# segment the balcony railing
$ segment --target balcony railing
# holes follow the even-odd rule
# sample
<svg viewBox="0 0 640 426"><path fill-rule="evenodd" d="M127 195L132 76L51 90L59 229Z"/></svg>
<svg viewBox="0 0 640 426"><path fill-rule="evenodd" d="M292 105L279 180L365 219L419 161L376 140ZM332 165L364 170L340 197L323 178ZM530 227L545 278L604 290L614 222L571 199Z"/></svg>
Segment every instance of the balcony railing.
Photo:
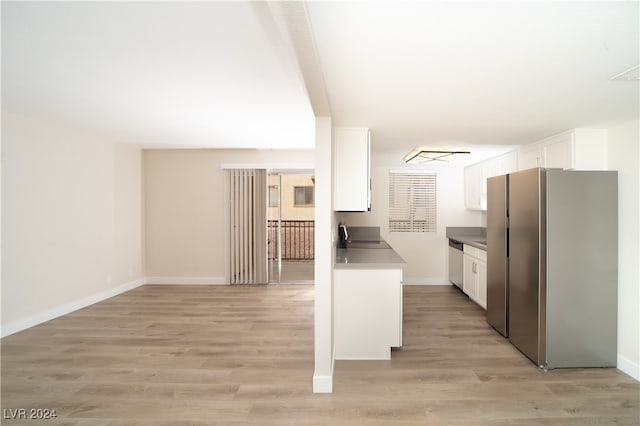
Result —
<svg viewBox="0 0 640 426"><path fill-rule="evenodd" d="M314 260L314 221L304 220L284 220L280 222L282 239L282 260ZM268 220L268 256L269 260L273 260L277 259L278 251L278 220Z"/></svg>

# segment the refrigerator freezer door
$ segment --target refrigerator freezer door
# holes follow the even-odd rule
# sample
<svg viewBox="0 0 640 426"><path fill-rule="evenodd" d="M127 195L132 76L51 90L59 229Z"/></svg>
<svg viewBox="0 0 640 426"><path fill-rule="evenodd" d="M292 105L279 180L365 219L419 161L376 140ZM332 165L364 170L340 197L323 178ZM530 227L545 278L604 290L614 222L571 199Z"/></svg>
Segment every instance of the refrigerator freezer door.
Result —
<svg viewBox="0 0 640 426"><path fill-rule="evenodd" d="M540 169L530 169L509 175L509 184L509 304L509 339L514 345L537 365L545 365L545 292L546 288L545 277L546 242L545 237L545 172Z"/></svg>
<svg viewBox="0 0 640 426"><path fill-rule="evenodd" d="M547 236L548 240L547 289L547 368L576 367L614 367L617 361L617 191L617 172L566 171L547 170Z"/></svg>
<svg viewBox="0 0 640 426"><path fill-rule="evenodd" d="M508 269L507 246L508 241L507 216L507 201L508 175L487 178L487 281L487 322L504 336L508 337Z"/></svg>

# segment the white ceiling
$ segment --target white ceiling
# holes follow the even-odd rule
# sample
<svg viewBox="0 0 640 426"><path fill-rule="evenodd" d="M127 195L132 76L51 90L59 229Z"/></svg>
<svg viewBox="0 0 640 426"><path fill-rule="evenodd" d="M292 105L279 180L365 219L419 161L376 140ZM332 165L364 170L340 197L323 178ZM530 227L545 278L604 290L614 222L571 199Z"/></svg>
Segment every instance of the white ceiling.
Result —
<svg viewBox="0 0 640 426"><path fill-rule="evenodd" d="M405 154L413 145L466 146L470 144L522 144L574 127L606 125L638 116L638 83L610 82L609 77L639 63L639 45L638 2L564 2L382 2L352 3L316 2L308 5L335 125L360 125L372 128L372 136L380 149L392 152L399 147Z"/></svg>
<svg viewBox="0 0 640 426"><path fill-rule="evenodd" d="M2 108L15 112L49 119L65 124L96 130L124 141L140 143L149 146L267 148L314 148L313 114L296 64L282 44L266 3L243 2L10 2L2 1Z"/></svg>
<svg viewBox="0 0 640 426"><path fill-rule="evenodd" d="M521 144L574 127L606 126L639 116L639 82L611 82L608 77L640 63L639 2L308 2L306 14L293 14L295 32L285 32L275 5L262 2L136 2L14 3L2 1L2 108L102 132L123 140L152 146L209 147L313 148L313 114L311 105L320 81L324 84L335 126L365 126L372 129L374 151L397 158L416 146L482 147ZM319 64L313 89L308 78L310 64ZM300 48L299 35L304 33L308 49Z"/></svg>

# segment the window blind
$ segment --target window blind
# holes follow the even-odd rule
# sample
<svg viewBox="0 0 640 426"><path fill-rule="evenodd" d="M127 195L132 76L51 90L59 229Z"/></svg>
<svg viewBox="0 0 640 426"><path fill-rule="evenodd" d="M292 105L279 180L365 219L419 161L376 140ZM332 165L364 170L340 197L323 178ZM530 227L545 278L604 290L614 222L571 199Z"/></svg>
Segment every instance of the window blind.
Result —
<svg viewBox="0 0 640 426"><path fill-rule="evenodd" d="M389 232L436 232L437 207L436 196L436 173L401 172L389 171Z"/></svg>
<svg viewBox="0 0 640 426"><path fill-rule="evenodd" d="M262 169L228 169L229 185L230 207L229 213L230 271L231 284L251 284L268 282L267 269L267 238L266 231L267 225L266 218L267 192L266 171Z"/></svg>

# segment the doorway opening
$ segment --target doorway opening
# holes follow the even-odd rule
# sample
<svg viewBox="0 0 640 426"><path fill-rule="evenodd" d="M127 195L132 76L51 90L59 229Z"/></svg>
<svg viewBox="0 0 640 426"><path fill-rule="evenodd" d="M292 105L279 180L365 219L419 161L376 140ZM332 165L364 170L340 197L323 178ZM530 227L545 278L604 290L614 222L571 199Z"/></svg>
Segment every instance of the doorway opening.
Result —
<svg viewBox="0 0 640 426"><path fill-rule="evenodd" d="M313 283L314 277L314 241L315 223L314 219L315 203L315 177L311 171L269 171L267 179L267 236L268 270L269 283Z"/></svg>

